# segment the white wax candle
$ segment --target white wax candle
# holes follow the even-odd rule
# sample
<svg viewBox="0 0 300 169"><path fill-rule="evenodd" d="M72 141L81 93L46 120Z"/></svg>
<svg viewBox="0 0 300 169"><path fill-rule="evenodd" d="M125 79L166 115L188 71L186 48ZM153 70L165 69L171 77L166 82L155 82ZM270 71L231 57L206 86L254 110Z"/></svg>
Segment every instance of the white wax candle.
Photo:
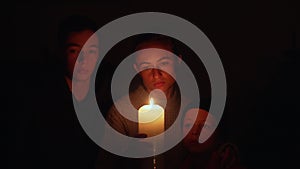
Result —
<svg viewBox="0 0 300 169"><path fill-rule="evenodd" d="M139 133L142 133L147 134L148 137L154 136L164 132L164 110L161 106L154 104L154 102L152 98L150 99L150 103L151 104L142 106L138 111L139 131Z"/></svg>

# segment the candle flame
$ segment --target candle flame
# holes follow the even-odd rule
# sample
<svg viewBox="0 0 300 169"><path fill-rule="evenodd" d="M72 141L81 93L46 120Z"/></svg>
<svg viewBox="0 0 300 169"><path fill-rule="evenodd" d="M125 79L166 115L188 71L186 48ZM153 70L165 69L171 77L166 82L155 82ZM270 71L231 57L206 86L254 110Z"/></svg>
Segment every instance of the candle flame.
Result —
<svg viewBox="0 0 300 169"><path fill-rule="evenodd" d="M153 106L154 102L153 98L150 98L150 102L149 100L150 106Z"/></svg>

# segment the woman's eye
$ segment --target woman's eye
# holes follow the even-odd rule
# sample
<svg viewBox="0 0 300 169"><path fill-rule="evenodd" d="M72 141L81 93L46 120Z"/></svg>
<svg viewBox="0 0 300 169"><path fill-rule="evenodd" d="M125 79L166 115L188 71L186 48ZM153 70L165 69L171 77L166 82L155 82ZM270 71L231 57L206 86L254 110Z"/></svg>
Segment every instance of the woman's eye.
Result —
<svg viewBox="0 0 300 169"><path fill-rule="evenodd" d="M89 50L89 52L87 53L92 54L96 54L96 50Z"/></svg>
<svg viewBox="0 0 300 169"><path fill-rule="evenodd" d="M164 62L160 63L160 65L165 66L171 64L168 62Z"/></svg>

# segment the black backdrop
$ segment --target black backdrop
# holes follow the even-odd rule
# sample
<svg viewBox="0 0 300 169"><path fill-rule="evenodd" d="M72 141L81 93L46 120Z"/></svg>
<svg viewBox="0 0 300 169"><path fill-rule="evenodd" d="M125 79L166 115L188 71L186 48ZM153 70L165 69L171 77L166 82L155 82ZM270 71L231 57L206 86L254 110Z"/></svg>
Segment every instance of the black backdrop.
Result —
<svg viewBox="0 0 300 169"><path fill-rule="evenodd" d="M4 112L12 113L13 117L8 123L9 131L8 135L13 140L8 152L9 162L11 166L17 162L29 153L24 137L28 137L26 131L31 129L29 124L34 120L26 106L29 94L35 92L39 82L37 77L41 69L53 60L56 53L56 34L58 22L66 16L76 13L87 15L102 25L122 16L138 12L152 11L170 13L186 19L200 28L209 38L218 52L223 63L227 78L228 94L225 112L230 131L229 135L230 139L237 143L240 148L243 161L250 168L289 168L297 163L297 154L300 153L297 138L299 134L297 117L300 112L298 107L299 99L299 52L300 44L299 7L293 1L275 2L271 1L267 2L258 1L216 2L208 2L208 1L191 3L187 2L135 1L65 1L59 2L20 2L15 4L13 11L8 14L11 19L13 34L8 38L12 41L11 45L15 47L15 55L7 55L0 58L4 76L1 81L5 86L3 95L8 103L4 107Z"/></svg>

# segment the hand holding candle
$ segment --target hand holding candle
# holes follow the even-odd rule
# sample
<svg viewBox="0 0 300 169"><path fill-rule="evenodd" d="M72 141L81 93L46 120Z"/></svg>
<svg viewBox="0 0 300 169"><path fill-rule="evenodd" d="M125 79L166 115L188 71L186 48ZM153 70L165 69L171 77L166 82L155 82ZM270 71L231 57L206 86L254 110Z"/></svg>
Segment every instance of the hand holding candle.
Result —
<svg viewBox="0 0 300 169"><path fill-rule="evenodd" d="M139 127L138 126L139 133L142 133L147 134L148 137L151 137L159 134L163 132L164 132L164 110L161 106L154 104L154 102L152 98L150 98L150 103L151 104L142 106L138 111L138 115Z"/></svg>

